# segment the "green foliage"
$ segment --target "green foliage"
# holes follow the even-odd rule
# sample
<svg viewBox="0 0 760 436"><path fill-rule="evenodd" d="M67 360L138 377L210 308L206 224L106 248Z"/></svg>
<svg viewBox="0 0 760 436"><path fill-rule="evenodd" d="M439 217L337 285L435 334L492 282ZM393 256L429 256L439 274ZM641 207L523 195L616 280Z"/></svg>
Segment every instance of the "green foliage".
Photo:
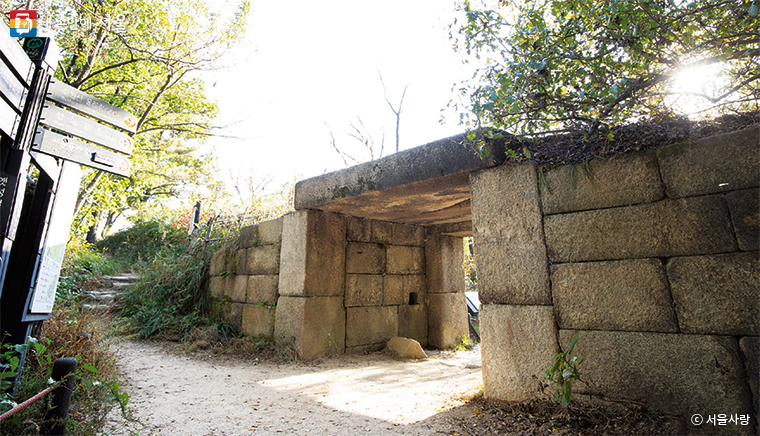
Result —
<svg viewBox="0 0 760 436"><path fill-rule="evenodd" d="M139 266L147 263L157 256L166 255L170 257L180 254L186 247L188 241L186 231L161 221L150 221L136 220L132 226L107 237L97 243L99 249L115 258L124 265Z"/></svg>
<svg viewBox="0 0 760 436"><path fill-rule="evenodd" d="M107 228L127 210L150 214L152 209L162 210L165 198L180 197L189 202L200 199L209 204L222 196L223 184L217 178L213 156L196 154L197 143L212 135L218 105L208 99L201 73L224 67L222 56L244 36L250 6L248 1L230 2L223 7L204 0L131 0L117 1L85 0L48 0L33 3L42 23L55 27L55 38L62 52L55 78L136 115L136 134L131 158L132 170L129 178L122 178L91 169L86 170L76 207L74 230L81 235L96 221L105 219ZM4 11L26 8L27 2L0 0Z"/></svg>
<svg viewBox="0 0 760 436"><path fill-rule="evenodd" d="M194 329L217 323L216 315L218 311L208 293L209 272L212 254L218 249L219 244L208 244L199 240L181 241L165 235L179 235L178 230L153 222L140 223L140 229L150 229L142 241L151 248L145 250L145 257L140 258L147 260L142 268L140 281L127 291L122 299L123 307L122 315L129 319L135 332L144 338L156 336L172 340L186 340ZM231 237L235 234L234 229L220 227L210 234L211 238L221 237ZM140 243L132 240L115 239L114 247L121 246L126 251ZM237 335L228 325L221 325L220 332L224 337ZM130 233L136 237L140 236L142 231L136 230ZM208 230L202 225L199 234L205 234ZM112 238L105 238L104 243L110 242Z"/></svg>
<svg viewBox="0 0 760 436"><path fill-rule="evenodd" d="M461 337L459 343L454 347L455 351L464 351L471 350L478 343L468 338L470 337L466 335Z"/></svg>
<svg viewBox="0 0 760 436"><path fill-rule="evenodd" d="M95 285L99 276L117 274L122 266L105 256L79 237L71 237L67 245L56 295L57 302L62 303L75 298L84 290Z"/></svg>
<svg viewBox="0 0 760 436"><path fill-rule="evenodd" d="M95 356L103 356L103 351L93 349L104 345L93 342L79 340L77 345L68 344L64 345L65 350L60 347L64 341L58 340L29 338L26 344L15 345L3 344L0 348L0 413L4 413L17 405L47 388L54 383L51 377L54 361L62 355L70 355L73 350L83 351L91 360ZM113 360L94 359L91 364L81 356L76 356L78 363L69 417L66 421L67 434L90 435L98 434L107 414L111 407L110 402L118 401L126 418L131 419L128 407L128 397L126 393L118 391L118 382L114 380ZM40 426L44 425L44 416L50 405L51 398L49 394L27 408L18 412L9 419L0 424L0 434L31 434L27 425ZM55 314L50 332L62 333L68 339L77 334L80 326L70 318L71 311L66 311L62 317L60 313ZM19 363L22 355L26 356L26 363L16 390L11 389L19 367ZM114 384L116 389L114 399L108 395L113 389Z"/></svg>
<svg viewBox="0 0 760 436"><path fill-rule="evenodd" d="M578 367L585 359L578 361L577 357L568 358L572 352L580 335L576 332L566 352L561 352L554 355L554 363L552 367L547 367L545 380L549 380L555 384L557 388L553 395L553 401L560 403L563 407L567 407L571 400L572 392L572 382L580 379L578 371Z"/></svg>
<svg viewBox="0 0 760 436"><path fill-rule="evenodd" d="M595 134L601 128L669 113L668 106L678 99L691 98L704 111L715 109L732 110L757 107L760 94L758 67L758 6L755 0L724 2L706 0L682 1L674 0L616 1L572 0L503 1L493 8L476 6L465 0L461 8L462 16L452 25L452 36L458 49L466 53L477 68L473 78L459 90L469 99L468 110L460 115L463 122L474 128L486 126L525 135L537 135L567 131ZM707 75L721 76L712 89L678 89L672 85L681 72L706 67L714 68Z"/></svg>

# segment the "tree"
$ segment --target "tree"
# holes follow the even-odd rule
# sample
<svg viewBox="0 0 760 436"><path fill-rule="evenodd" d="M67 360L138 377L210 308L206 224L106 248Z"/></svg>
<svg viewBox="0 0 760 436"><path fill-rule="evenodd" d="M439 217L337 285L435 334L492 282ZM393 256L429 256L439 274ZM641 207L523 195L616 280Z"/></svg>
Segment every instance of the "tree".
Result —
<svg viewBox="0 0 760 436"><path fill-rule="evenodd" d="M137 210L145 208L151 200L178 196L181 190L194 189L201 185L217 185L213 160L208 156L196 156L191 141L201 141L213 134L213 120L217 111L216 104L206 98L200 73L220 67L220 59L243 34L249 6L246 0L231 8L235 16L222 17L201 0L187 0L180 2L168 0L53 0L45 2L36 2L35 7L56 32L56 40L61 48L62 59L56 72L57 79L135 114L138 119L132 158L132 173L130 179L123 179L95 170L87 170L76 204L77 222L86 228L105 215L112 224L114 217L129 209Z"/></svg>
<svg viewBox="0 0 760 436"><path fill-rule="evenodd" d="M360 144L363 148L362 153L368 153L368 159L364 159L355 155L346 152L339 148L334 134L329 125L327 125L331 140L331 144L334 149L340 156L347 167L350 166L349 161L358 164L367 160L371 161L377 159L382 158L385 151L385 133L384 128L379 129L380 138L379 142L364 123L361 117L357 115L357 122L349 121L350 130L344 131L344 133ZM405 86L401 96L397 108L392 104L388 97L386 87L381 73L378 72L381 85L383 89L384 99L395 117L395 151L398 152L400 145L400 123L403 104L408 85Z"/></svg>
<svg viewBox="0 0 760 436"><path fill-rule="evenodd" d="M460 90L469 107L461 116L464 123L472 127L494 127L514 133L534 136L560 132L581 132L590 136L616 124L669 112L668 105L676 98L690 97L702 114L716 111L757 109L760 90L758 86L759 29L757 2L752 0L713 1L649 0L541 0L524 2L500 1L496 8L476 8L467 0L463 5L464 20L451 26L455 47L481 63L471 81L464 84ZM706 66L719 70L722 77L711 90L692 89L678 90L671 85L680 72Z"/></svg>

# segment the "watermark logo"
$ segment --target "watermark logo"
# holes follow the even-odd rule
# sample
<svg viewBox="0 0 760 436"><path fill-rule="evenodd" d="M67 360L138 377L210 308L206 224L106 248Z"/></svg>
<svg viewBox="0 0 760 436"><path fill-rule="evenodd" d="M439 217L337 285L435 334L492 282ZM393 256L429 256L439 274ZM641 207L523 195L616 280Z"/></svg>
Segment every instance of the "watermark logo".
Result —
<svg viewBox="0 0 760 436"><path fill-rule="evenodd" d="M37 34L37 12L34 10L14 10L10 12L10 37L35 37Z"/></svg>

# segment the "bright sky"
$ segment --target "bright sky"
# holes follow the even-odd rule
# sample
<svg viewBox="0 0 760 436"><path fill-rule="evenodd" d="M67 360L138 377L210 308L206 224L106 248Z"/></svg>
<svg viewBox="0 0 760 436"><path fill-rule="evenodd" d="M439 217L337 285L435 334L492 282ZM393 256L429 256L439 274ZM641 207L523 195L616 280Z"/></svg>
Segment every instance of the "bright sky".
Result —
<svg viewBox="0 0 760 436"><path fill-rule="evenodd" d="M455 114L449 113L446 125L440 125L441 111L454 95L451 88L468 75L448 36L448 25L453 22L456 0L389 0L378 2L348 0L268 2L253 0L245 41L228 61L232 67L209 80L209 96L218 102L220 109L217 125L234 124L220 133L244 139L209 139L215 148L224 179L229 179L230 170L235 176L256 181L268 176L273 179L271 189L296 178L301 179L344 168L344 163L331 146L328 124L340 147L354 156L366 158L358 142L344 134L359 115L377 142L382 136L379 129L384 128L386 156L395 148L395 116L385 101L378 73L382 73L390 101L397 106L404 88L408 85L401 118L400 141L403 150L464 131Z"/></svg>

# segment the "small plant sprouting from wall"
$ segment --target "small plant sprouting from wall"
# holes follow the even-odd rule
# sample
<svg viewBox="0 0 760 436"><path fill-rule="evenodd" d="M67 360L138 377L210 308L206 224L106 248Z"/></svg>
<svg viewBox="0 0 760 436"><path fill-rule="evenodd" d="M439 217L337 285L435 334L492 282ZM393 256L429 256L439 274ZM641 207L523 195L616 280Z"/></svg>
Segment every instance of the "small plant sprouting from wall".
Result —
<svg viewBox="0 0 760 436"><path fill-rule="evenodd" d="M553 395L553 401L560 403L563 407L567 407L571 400L572 392L572 383L580 380L578 369L579 366L586 358L580 360L575 356L569 358L579 338L579 334L576 332L566 352L561 352L554 355L554 363L551 368L547 367L545 380L550 380L556 386L556 390Z"/></svg>

